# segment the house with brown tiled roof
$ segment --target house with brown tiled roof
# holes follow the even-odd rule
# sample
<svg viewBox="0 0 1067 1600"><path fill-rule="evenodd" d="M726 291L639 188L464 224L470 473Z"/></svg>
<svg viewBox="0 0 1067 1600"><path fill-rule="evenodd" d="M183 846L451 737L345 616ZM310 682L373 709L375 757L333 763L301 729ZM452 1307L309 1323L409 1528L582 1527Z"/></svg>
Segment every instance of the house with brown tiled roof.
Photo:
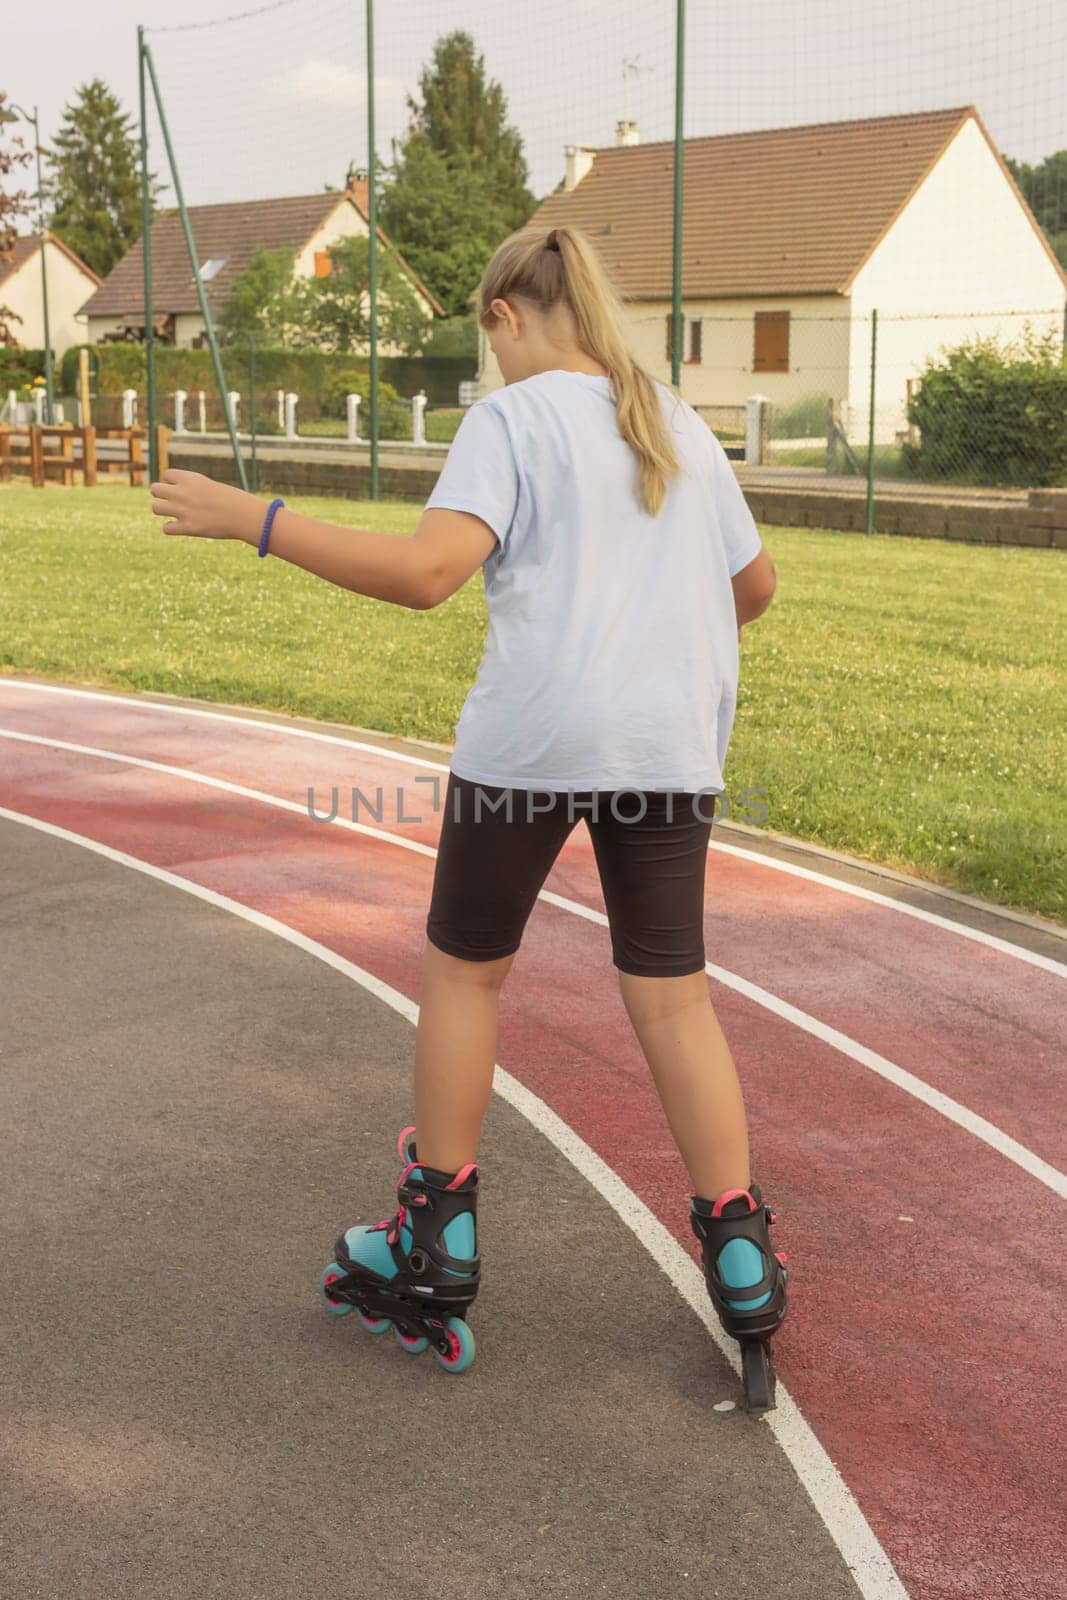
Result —
<svg viewBox="0 0 1067 1600"><path fill-rule="evenodd" d="M8 329L16 344L26 350L44 350L44 287L42 279L41 242L37 232L17 237L9 258L0 262L0 304L12 313ZM88 265L54 233L45 231L44 264L47 281L50 338L54 354L58 357L72 345L83 341L82 325L77 321L77 314L86 297L101 281Z"/></svg>
<svg viewBox="0 0 1067 1600"><path fill-rule="evenodd" d="M244 271L256 248L292 250L296 275L308 277L330 273L330 248L349 236L369 236L367 179L356 176L344 191L324 191L313 195L195 206L187 208L210 310L216 319L236 278ZM153 317L156 337L164 342L195 347L205 343L205 330L179 213L172 208L156 215L151 230ZM85 341L143 340L145 328L142 242L138 240L81 308ZM379 227L379 246L391 252L408 278L428 321L444 311ZM383 345L382 354L395 353Z"/></svg>
<svg viewBox="0 0 1067 1600"><path fill-rule="evenodd" d="M1017 339L1026 323L1063 341L1067 277L973 105L952 109L686 139L684 150L683 338L681 395L697 407L739 406L756 393L767 396L778 413L816 418L831 399L859 429L869 414L872 311L877 309L875 422L879 439L892 439L904 422L908 386L938 352L975 334ZM639 144L633 123L621 123L616 147L567 146L565 177L529 220L530 227L577 226L590 236L625 301L631 349L654 375L669 383L674 143ZM503 382L483 333L479 376L484 392Z"/></svg>

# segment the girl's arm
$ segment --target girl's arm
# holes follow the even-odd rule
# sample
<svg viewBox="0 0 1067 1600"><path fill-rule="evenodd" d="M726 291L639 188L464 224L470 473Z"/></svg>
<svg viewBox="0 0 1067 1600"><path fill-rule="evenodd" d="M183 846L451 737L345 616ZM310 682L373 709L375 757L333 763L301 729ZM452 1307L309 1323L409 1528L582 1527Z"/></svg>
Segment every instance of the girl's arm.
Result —
<svg viewBox="0 0 1067 1600"><path fill-rule="evenodd" d="M416 609L429 609L445 600L468 580L494 549L497 539L486 523L469 513L435 508L424 511L414 537L384 534L322 522L282 507L275 515L269 541L269 553L351 591ZM268 501L195 472L169 469L151 489L153 514L167 518L164 534L239 540L258 547Z"/></svg>

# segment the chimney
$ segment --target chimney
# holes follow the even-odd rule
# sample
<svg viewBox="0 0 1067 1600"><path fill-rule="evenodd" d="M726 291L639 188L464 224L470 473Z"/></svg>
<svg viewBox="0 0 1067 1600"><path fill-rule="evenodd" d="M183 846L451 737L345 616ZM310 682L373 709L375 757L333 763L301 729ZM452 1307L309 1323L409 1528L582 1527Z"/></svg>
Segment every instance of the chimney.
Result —
<svg viewBox="0 0 1067 1600"><path fill-rule="evenodd" d="M638 123L633 120L624 119L617 122L615 143L617 147L638 145L640 141Z"/></svg>
<svg viewBox="0 0 1067 1600"><path fill-rule="evenodd" d="M564 186L565 193L573 190L589 172L595 157L596 147L584 145L569 145L565 147L566 171Z"/></svg>

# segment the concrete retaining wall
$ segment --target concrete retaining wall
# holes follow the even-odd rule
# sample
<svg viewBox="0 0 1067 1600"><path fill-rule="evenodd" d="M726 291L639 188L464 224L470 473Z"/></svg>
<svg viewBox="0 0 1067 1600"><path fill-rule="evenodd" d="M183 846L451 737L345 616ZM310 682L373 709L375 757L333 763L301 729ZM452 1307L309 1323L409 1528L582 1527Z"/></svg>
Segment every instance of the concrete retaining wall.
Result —
<svg viewBox="0 0 1067 1600"><path fill-rule="evenodd" d="M960 499L925 499L913 491L909 494L875 493L874 531L885 534L958 540L967 542L1067 549L1067 490L1032 490L1027 497L984 499L961 490ZM803 486L742 485L756 521L769 525L864 531L867 523L863 493L843 493ZM367 461L353 461L326 450L301 450L290 458L272 451L260 458L260 488L280 493L333 495L356 499L370 496L370 470ZM423 503L437 480L439 464L397 462L396 456L380 465L379 478L381 497ZM203 472L222 481L237 482L235 468L229 454L171 440L171 465Z"/></svg>

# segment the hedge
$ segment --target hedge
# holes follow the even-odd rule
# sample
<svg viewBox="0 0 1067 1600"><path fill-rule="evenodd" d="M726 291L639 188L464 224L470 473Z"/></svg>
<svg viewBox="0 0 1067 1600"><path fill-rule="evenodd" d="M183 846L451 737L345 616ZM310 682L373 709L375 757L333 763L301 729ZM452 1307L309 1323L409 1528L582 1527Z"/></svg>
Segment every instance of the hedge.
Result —
<svg viewBox="0 0 1067 1600"><path fill-rule="evenodd" d="M347 354L257 347L255 356L256 384L261 399L280 388L300 395L300 415L316 416L335 408L336 375L341 372L362 373L369 382L369 358ZM476 377L476 362L464 357L395 358L380 358L379 377L406 399L423 389L432 404L457 404L459 382ZM215 382L210 350L157 345L154 362L157 391L163 397L177 389L215 391ZM99 361L99 395L117 395L132 387L143 395L145 388L145 350L142 344L114 342L90 346ZM221 357L227 386L247 396L249 385L248 347L243 345L222 346ZM76 346L65 353L62 364L63 392L74 392L79 352Z"/></svg>

